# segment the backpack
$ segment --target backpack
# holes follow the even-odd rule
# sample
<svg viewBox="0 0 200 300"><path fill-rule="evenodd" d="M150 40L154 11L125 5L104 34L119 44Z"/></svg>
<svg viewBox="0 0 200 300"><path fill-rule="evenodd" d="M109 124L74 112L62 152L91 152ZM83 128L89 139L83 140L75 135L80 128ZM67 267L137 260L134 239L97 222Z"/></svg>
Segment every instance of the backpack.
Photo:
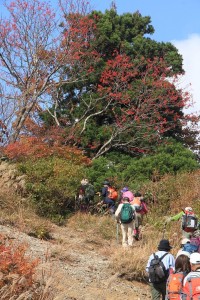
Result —
<svg viewBox="0 0 200 300"><path fill-rule="evenodd" d="M170 274L167 281L166 292L166 300L180 300L181 298L183 286L183 281L186 274L185 272L175 272L171 274Z"/></svg>
<svg viewBox="0 0 200 300"><path fill-rule="evenodd" d="M118 196L118 194L116 190L112 187L109 187L108 190L108 198L112 199L113 200L117 200Z"/></svg>
<svg viewBox="0 0 200 300"><path fill-rule="evenodd" d="M95 194L94 186L92 184L88 184L87 186L86 184L85 191L85 196L89 198L93 198Z"/></svg>
<svg viewBox="0 0 200 300"><path fill-rule="evenodd" d="M191 300L200 300L200 277L189 277L186 282L183 289L183 299Z"/></svg>
<svg viewBox="0 0 200 300"><path fill-rule="evenodd" d="M134 197L132 203L132 204L135 208L136 213L137 212L141 212L142 208L142 206L141 197Z"/></svg>
<svg viewBox="0 0 200 300"><path fill-rule="evenodd" d="M147 206L145 202L143 201L141 201L141 204L142 208L140 212L141 215L147 214L148 212Z"/></svg>
<svg viewBox="0 0 200 300"><path fill-rule="evenodd" d="M154 252L153 254L154 258L151 260L148 272L149 272L149 278L151 283L159 283L163 282L167 280L168 273L162 261L162 259L169 253L165 253L162 257L159 258Z"/></svg>
<svg viewBox="0 0 200 300"><path fill-rule="evenodd" d="M195 245L198 247L198 248L197 252L200 253L200 237L191 237L190 242L190 244Z"/></svg>
<svg viewBox="0 0 200 300"><path fill-rule="evenodd" d="M131 191L127 191L122 193L122 198L126 197L129 198L129 202L132 202L134 197L133 193Z"/></svg>
<svg viewBox="0 0 200 300"><path fill-rule="evenodd" d="M122 206L120 214L120 217L121 223L126 224L131 222L134 218L134 210L131 205L130 203L124 203Z"/></svg>
<svg viewBox="0 0 200 300"><path fill-rule="evenodd" d="M186 243L183 247L183 249L181 250L189 252L191 254L195 252L198 252L198 246L190 243Z"/></svg>
<svg viewBox="0 0 200 300"><path fill-rule="evenodd" d="M182 217L182 229L187 232L193 232L197 229L198 225L198 220L196 216L187 214L184 214Z"/></svg>

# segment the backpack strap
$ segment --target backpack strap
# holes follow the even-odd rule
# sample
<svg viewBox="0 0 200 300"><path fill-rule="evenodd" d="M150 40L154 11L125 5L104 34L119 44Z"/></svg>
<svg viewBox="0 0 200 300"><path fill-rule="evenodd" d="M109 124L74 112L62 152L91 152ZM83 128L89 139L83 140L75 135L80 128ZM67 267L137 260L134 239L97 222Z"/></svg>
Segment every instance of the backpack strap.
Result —
<svg viewBox="0 0 200 300"><path fill-rule="evenodd" d="M167 255L168 255L168 252L166 252L163 256L159 258L159 259L161 262L163 258Z"/></svg>
<svg viewBox="0 0 200 300"><path fill-rule="evenodd" d="M190 299L192 299L193 292L192 287L191 277L190 279L189 277L188 281L189 293Z"/></svg>
<svg viewBox="0 0 200 300"><path fill-rule="evenodd" d="M168 253L167 251L163 256L159 258L154 252L153 255L155 260L156 258L157 256L159 260L159 261L163 261L162 260Z"/></svg>

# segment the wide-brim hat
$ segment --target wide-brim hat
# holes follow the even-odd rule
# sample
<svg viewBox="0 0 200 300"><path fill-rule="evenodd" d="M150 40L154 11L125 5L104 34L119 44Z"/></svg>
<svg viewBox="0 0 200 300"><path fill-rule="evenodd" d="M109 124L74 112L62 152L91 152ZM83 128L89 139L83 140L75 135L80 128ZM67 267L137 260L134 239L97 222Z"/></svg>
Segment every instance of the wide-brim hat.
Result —
<svg viewBox="0 0 200 300"><path fill-rule="evenodd" d="M170 251L168 250L172 249L172 247L169 242L169 240L163 239L162 239L159 244L158 246L158 250L163 251L161 250L166 251Z"/></svg>
<svg viewBox="0 0 200 300"><path fill-rule="evenodd" d="M186 238L183 238L181 241L181 245L185 245L186 243L190 243L190 239Z"/></svg>

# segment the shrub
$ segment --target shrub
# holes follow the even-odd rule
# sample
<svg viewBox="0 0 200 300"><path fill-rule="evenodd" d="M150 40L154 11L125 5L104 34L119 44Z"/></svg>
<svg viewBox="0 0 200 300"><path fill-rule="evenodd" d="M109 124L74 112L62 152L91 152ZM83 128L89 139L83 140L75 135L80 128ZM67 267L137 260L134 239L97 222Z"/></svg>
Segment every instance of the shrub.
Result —
<svg viewBox="0 0 200 300"><path fill-rule="evenodd" d="M93 161L92 165L87 170L87 176L96 184L96 189L100 189L103 181L107 178L119 188L127 184L132 190L140 190L144 182L160 180L164 174L169 174L174 175L179 174L182 172L190 172L200 168L199 164L194 153L181 144L171 140L166 144L161 146L156 149L155 153L147 156L134 157L116 152L111 152L108 154Z"/></svg>
<svg viewBox="0 0 200 300"><path fill-rule="evenodd" d="M16 299L20 295L26 291L32 289L34 281L33 277L35 269L38 263L38 260L30 260L25 254L26 249L24 245L13 246L5 237L1 235L0 238L0 270L1 274L0 285L0 289L1 299ZM7 298L4 298L5 294Z"/></svg>
<svg viewBox="0 0 200 300"><path fill-rule="evenodd" d="M23 162L19 165L19 171L27 175L27 190L30 194L37 211L41 216L46 216L52 218L59 219L55 216L63 216L67 214L67 212L73 210L75 197L77 191L77 187L80 185L80 181L85 175L84 165L76 164L72 160L68 160L54 156L47 158L41 158L35 161L30 159Z"/></svg>

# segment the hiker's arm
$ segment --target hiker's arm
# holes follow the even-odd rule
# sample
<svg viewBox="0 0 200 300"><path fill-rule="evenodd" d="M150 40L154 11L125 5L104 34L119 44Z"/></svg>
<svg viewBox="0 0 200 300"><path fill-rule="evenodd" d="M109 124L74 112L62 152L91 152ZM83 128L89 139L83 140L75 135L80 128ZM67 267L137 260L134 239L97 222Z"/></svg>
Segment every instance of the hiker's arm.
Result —
<svg viewBox="0 0 200 300"><path fill-rule="evenodd" d="M172 221L177 221L181 218L184 213L182 210L181 212L171 217L164 217L165 221L166 224Z"/></svg>
<svg viewBox="0 0 200 300"><path fill-rule="evenodd" d="M120 203L119 205L116 211L115 212L115 216L118 223L120 219L120 215L122 206Z"/></svg>
<svg viewBox="0 0 200 300"><path fill-rule="evenodd" d="M147 273L149 273L149 269L150 263L153 257L152 255L150 256L145 269Z"/></svg>
<svg viewBox="0 0 200 300"><path fill-rule="evenodd" d="M177 221L183 216L184 212L182 210L180 213L176 214L176 215L171 217L170 220L171 221Z"/></svg>

